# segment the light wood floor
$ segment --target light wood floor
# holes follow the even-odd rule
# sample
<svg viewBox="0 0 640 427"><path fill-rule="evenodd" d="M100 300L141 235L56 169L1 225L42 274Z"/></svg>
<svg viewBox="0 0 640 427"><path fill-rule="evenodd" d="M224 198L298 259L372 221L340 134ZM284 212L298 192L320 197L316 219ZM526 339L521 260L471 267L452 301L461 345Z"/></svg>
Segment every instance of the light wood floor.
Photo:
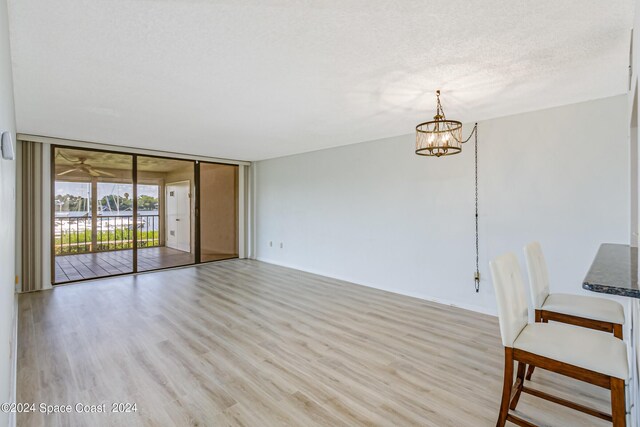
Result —
<svg viewBox="0 0 640 427"><path fill-rule="evenodd" d="M136 402L138 411L134 414L61 415L19 414L18 426L139 426L261 426L282 425L307 426L495 426L502 383L502 350L496 318L254 261L232 260L194 267L57 287L52 291L20 295L18 382L18 401L55 404ZM545 426L606 426L610 424L523 394L517 412ZM533 384L547 391L552 386L559 394L608 411L608 391L536 369Z"/></svg>

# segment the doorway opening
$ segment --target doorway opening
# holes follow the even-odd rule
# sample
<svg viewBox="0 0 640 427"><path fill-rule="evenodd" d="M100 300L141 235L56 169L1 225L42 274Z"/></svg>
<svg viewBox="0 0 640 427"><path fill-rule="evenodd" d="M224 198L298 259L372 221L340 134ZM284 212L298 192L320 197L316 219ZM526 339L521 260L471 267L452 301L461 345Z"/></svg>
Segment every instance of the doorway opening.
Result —
<svg viewBox="0 0 640 427"><path fill-rule="evenodd" d="M52 149L52 283L56 284L179 266L238 257L238 166L80 148L55 146ZM204 216L197 215L199 205ZM202 181L202 190L197 186Z"/></svg>

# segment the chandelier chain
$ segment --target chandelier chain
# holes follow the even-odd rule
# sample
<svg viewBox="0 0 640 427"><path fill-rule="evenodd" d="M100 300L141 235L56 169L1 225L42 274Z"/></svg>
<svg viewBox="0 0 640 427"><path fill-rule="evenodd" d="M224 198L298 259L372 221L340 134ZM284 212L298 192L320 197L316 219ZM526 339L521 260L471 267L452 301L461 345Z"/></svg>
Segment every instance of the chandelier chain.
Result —
<svg viewBox="0 0 640 427"><path fill-rule="evenodd" d="M479 292L480 279L479 264L479 221L478 198L478 136L477 123L476 123L472 132L475 137L475 179L475 253L476 257L475 259L476 263L475 282L475 288L476 292ZM471 134L467 140L467 141L471 138Z"/></svg>
<svg viewBox="0 0 640 427"><path fill-rule="evenodd" d="M436 118L445 118L445 115L441 104L440 97L440 90L436 91L437 97L437 105Z"/></svg>
<svg viewBox="0 0 640 427"><path fill-rule="evenodd" d="M468 142L471 138L471 137L475 135L476 137L476 145L477 143L477 123L476 123L472 131L467 139L463 141L457 141L463 144Z"/></svg>

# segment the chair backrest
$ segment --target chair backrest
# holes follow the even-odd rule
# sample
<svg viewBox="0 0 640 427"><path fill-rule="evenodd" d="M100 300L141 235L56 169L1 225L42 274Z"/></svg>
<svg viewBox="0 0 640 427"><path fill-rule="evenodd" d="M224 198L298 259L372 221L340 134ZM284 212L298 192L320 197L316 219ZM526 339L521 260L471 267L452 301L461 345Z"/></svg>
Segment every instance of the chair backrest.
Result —
<svg viewBox="0 0 640 427"><path fill-rule="evenodd" d="M503 345L506 347L513 347L513 343L528 322L528 308L522 275L518 260L515 254L511 253L507 253L494 259L490 262L490 266L497 302L500 328Z"/></svg>
<svg viewBox="0 0 640 427"><path fill-rule="evenodd" d="M532 242L524 247L525 258L528 272L531 299L534 309L541 309L545 301L549 294L549 282L547 266L544 257L540 243L536 242Z"/></svg>

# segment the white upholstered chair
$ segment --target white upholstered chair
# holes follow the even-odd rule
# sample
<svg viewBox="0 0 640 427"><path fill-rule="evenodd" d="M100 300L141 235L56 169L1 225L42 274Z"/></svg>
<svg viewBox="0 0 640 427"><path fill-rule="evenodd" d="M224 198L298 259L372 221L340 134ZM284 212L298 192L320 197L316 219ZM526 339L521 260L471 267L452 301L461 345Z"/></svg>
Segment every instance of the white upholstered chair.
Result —
<svg viewBox="0 0 640 427"><path fill-rule="evenodd" d="M579 295L555 293L550 293L548 272L541 246L538 242L532 242L524 247L525 257L529 278L531 299L535 313L535 321L545 323L552 321L566 323L612 333L618 338L623 339L623 326L625 319L623 305L609 299ZM531 365L525 377L529 380L534 369Z"/></svg>
<svg viewBox="0 0 640 427"><path fill-rule="evenodd" d="M521 392L527 393L612 422L615 427L626 426L625 390L624 381L628 376L628 367L626 347L624 342L607 333L560 323L528 323L528 307L521 270L516 256L510 252L491 261L490 266L497 302L501 336L505 351L504 379L501 405L497 426L504 426L507 420L519 425L529 426L532 424L508 412L516 408ZM524 385L525 368L527 364L535 366L609 389L611 393L611 415L528 387ZM514 362L518 362L516 380L513 384Z"/></svg>

